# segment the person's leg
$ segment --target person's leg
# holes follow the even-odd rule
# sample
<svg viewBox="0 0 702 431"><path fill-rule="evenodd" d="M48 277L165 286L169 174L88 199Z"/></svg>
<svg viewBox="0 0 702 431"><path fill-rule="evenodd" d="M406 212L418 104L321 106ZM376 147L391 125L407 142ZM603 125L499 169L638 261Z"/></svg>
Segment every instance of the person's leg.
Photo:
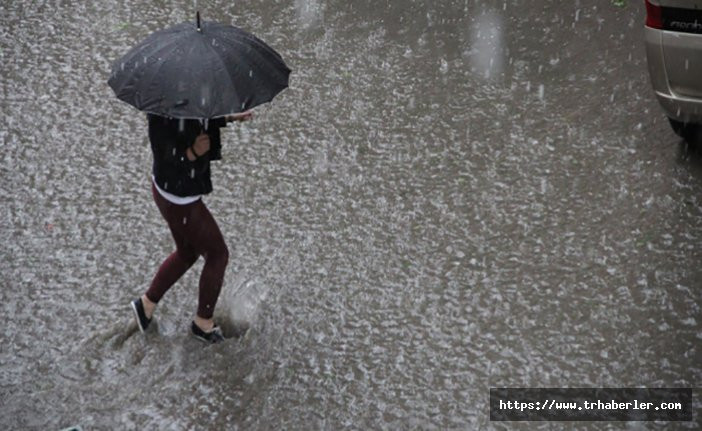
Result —
<svg viewBox="0 0 702 431"><path fill-rule="evenodd" d="M145 314L150 318L156 305L163 296L188 269L194 264L198 257L194 247L187 240L188 218L193 211L196 203L185 205L173 204L162 197L152 185L152 192L156 203L163 217L167 222L176 244L176 250L163 261L153 279L149 288L142 297Z"/></svg>
<svg viewBox="0 0 702 431"><path fill-rule="evenodd" d="M205 259L205 263L199 281L199 292L197 313L194 322L205 331L212 329L213 325L212 317L217 300L220 293L229 256L228 250L221 232L215 220L203 202L197 201L191 214L193 218L193 224L188 230L186 238Z"/></svg>

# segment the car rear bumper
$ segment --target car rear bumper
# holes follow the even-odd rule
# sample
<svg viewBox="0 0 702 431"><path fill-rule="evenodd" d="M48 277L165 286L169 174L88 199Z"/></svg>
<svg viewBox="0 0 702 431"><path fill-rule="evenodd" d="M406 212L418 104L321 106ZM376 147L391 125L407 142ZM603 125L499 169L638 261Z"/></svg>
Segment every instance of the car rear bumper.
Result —
<svg viewBox="0 0 702 431"><path fill-rule="evenodd" d="M666 71L664 55L662 44L664 30L653 29L649 27L645 27L645 40L648 66L652 85L657 98L666 115L675 120L687 123L695 123L702 124L702 98L678 94L671 88Z"/></svg>
<svg viewBox="0 0 702 431"><path fill-rule="evenodd" d="M675 120L687 123L695 123L702 124L702 100L694 98L688 98L666 92L655 91L656 96L660 104L667 116Z"/></svg>

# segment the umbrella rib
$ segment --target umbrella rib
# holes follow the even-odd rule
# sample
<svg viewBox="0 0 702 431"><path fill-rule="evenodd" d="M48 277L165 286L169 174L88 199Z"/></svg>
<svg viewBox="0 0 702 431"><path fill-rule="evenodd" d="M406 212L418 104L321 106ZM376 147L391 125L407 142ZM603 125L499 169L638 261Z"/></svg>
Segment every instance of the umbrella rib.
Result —
<svg viewBox="0 0 702 431"><path fill-rule="evenodd" d="M179 47L176 45L171 45L167 47L172 49L167 55L163 54L163 59L158 65L148 78L148 80L145 76L142 82L146 82L146 85L142 86L143 89L147 89L151 87L152 82L159 74L161 70L165 64L169 59L168 55L170 55L171 52ZM159 50L159 53L163 53L167 50L165 46L163 50Z"/></svg>
<svg viewBox="0 0 702 431"><path fill-rule="evenodd" d="M270 61L264 57L260 51L256 49L252 49L251 52L255 53L256 60L258 60L253 62L258 66L259 71L257 73L261 73L277 81L278 76L272 76L269 72L265 66L269 64L273 66L277 66L274 61ZM244 47L250 46L241 41L227 37L226 35L222 35L218 36L228 42L237 44ZM276 60L280 62L280 65L287 69L287 66L280 60L278 56L275 56ZM269 69L277 71L277 67L272 67Z"/></svg>
<svg viewBox="0 0 702 431"><path fill-rule="evenodd" d="M250 59L253 64L251 69L256 69L256 73L267 77L279 84L283 84L276 78L286 78L280 73L275 73L276 76L270 73L268 69L278 72L278 65L288 69L282 60L279 55L277 55L267 58L260 52L264 49L259 50L254 47L248 51L252 54ZM237 87L234 79L222 58L214 48L203 41L203 44L208 46L225 66L224 70L227 74L232 88L234 92L238 97ZM245 48L252 47L243 41L235 39L226 34L216 34L215 37L229 43L235 44ZM271 101L275 93L268 91L261 93L266 102ZM258 44L265 49L266 55L276 51L264 44ZM243 111L239 106L237 112ZM247 36L247 40L254 40Z"/></svg>
<svg viewBox="0 0 702 431"><path fill-rule="evenodd" d="M123 91L124 87L131 83L134 84L130 79L125 79L119 88L119 91L114 92L118 95ZM150 53L149 57L153 57L158 54L166 50L170 45L170 40L169 42L159 49L154 53ZM132 60L137 53L142 51L141 46L136 50L130 54L128 53L129 58L126 62ZM179 36L174 32L169 39L173 39L173 36ZM164 59L161 63L161 66L165 62L166 58L165 56Z"/></svg>
<svg viewBox="0 0 702 431"><path fill-rule="evenodd" d="M242 31L241 35L247 41L254 42L255 48L251 50L255 52L267 63L273 63L277 62L284 66L285 64L281 57L274 49L263 42L259 39L252 35L250 36ZM218 37L245 47L251 47L248 45L242 41L234 38L230 38L228 34L223 34ZM264 58L263 54L267 54L265 55L272 57L272 59Z"/></svg>
<svg viewBox="0 0 702 431"><path fill-rule="evenodd" d="M214 57L218 60L221 65L223 70L229 78L227 81L231 89L232 93L237 95L237 99L239 99L235 86L234 86L232 77L224 61L219 54L217 50L212 46L210 44L204 43L208 48L210 50L214 53ZM211 70L213 82L215 82L215 76ZM236 111L239 112L241 111Z"/></svg>
<svg viewBox="0 0 702 431"><path fill-rule="evenodd" d="M229 26L233 28L237 35L246 40L257 46L261 51L265 51L270 54L277 58L277 60L283 63L283 60L279 53L278 53L271 47L255 35L235 26Z"/></svg>

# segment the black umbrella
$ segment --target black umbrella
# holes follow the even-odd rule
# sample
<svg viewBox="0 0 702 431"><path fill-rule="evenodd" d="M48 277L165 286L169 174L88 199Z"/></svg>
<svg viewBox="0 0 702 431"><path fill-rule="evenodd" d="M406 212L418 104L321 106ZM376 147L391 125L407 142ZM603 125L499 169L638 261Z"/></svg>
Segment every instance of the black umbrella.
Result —
<svg viewBox="0 0 702 431"><path fill-rule="evenodd" d="M268 102L288 85L290 70L276 51L252 34L231 25L205 21L201 23L198 11L196 23L184 23L153 33L114 63L108 83L120 99L143 111L169 117L202 119L213 118L244 111L260 104Z"/></svg>

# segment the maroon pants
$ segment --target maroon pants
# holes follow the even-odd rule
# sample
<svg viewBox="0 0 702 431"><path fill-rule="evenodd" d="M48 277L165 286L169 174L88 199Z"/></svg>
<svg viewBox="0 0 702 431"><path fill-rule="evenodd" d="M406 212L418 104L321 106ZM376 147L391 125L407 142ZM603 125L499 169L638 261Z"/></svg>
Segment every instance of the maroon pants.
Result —
<svg viewBox="0 0 702 431"><path fill-rule="evenodd" d="M167 222L176 244L176 250L162 263L146 293L147 298L156 304L171 286L193 265L200 255L204 256L205 264L199 280L199 293L197 315L202 318L211 319L221 288L228 259L228 250L220 230L211 214L201 199L186 205L178 205L170 202L159 194L152 182L152 191L153 197L162 215Z"/></svg>

